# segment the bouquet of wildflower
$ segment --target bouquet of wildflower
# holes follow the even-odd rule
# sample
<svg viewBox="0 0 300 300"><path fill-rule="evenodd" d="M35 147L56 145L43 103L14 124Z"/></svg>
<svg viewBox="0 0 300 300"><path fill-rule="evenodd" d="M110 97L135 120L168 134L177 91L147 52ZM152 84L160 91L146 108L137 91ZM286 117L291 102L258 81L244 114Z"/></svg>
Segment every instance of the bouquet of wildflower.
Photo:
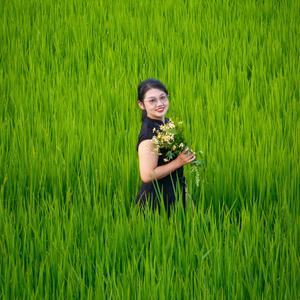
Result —
<svg viewBox="0 0 300 300"><path fill-rule="evenodd" d="M184 138L183 133L183 122L174 122L170 119L168 123L160 126L159 129L153 128L154 135L152 139L154 144L155 150L158 155L162 155L162 150L167 153L165 154L164 161L167 162L175 158L185 149L186 149L195 155L196 153L191 149L187 145ZM196 186L198 187L201 180L201 176L204 171L205 166L204 161L203 153L204 152L200 151L196 154L199 158L191 163L191 173L195 174L195 178Z"/></svg>

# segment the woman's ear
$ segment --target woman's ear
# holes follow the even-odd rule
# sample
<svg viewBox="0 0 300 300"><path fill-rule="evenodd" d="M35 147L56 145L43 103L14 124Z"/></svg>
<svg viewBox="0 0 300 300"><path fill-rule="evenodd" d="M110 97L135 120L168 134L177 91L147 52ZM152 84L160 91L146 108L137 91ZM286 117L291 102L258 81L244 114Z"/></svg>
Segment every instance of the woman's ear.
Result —
<svg viewBox="0 0 300 300"><path fill-rule="evenodd" d="M143 102L139 100L138 99L138 104L141 109L144 110L145 110L145 106Z"/></svg>

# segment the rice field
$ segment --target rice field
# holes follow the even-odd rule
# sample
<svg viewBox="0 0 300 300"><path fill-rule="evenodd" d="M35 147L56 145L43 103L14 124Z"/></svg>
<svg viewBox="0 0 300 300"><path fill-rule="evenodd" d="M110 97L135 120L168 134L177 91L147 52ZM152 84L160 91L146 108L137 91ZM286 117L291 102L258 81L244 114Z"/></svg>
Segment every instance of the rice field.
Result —
<svg viewBox="0 0 300 300"><path fill-rule="evenodd" d="M2 0L0 4L0 293L0 299L297 299L300 293L299 254L299 210L300 188L299 140L300 124L299 89L300 85L299 36L300 5L298 1L252 1L201 0L181 1L135 0L97 1ZM186 138L194 149L204 151L207 163L205 178L200 188L196 188L189 168L185 166L190 204L185 214L179 204L168 220L167 215L148 212L140 215L134 204L140 184L137 153L135 147L141 124L141 113L136 102L138 82L149 77L157 78L165 83L170 93L170 109L168 115L184 121Z"/></svg>

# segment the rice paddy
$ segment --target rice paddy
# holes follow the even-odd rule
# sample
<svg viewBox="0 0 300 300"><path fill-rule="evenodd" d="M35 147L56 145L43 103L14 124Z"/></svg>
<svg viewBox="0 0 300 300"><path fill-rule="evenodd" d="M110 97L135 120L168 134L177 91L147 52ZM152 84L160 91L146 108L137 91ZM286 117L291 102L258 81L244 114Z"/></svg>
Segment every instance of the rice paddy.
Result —
<svg viewBox="0 0 300 300"><path fill-rule="evenodd" d="M2 0L0 6L0 286L0 299L274 299L295 299L299 297L299 203L300 195L299 134L300 130L299 111L299 18L300 6L298 1L220 1L157 1L79 1ZM147 211L140 215L134 203L140 184L136 146L141 123L141 113L136 102L138 82L149 77L157 78L165 83L170 93L170 109L167 116L184 121L186 138L195 150L203 150L207 163L205 178L200 188L196 187L189 168L185 167L190 205L185 214L178 203L170 217Z"/></svg>

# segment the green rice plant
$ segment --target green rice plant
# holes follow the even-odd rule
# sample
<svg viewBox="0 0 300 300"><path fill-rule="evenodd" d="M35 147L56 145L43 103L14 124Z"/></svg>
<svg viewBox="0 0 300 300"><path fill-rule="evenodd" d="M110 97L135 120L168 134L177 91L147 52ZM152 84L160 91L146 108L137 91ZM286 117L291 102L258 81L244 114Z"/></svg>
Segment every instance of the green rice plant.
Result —
<svg viewBox="0 0 300 300"><path fill-rule="evenodd" d="M299 133L299 8L298 1L170 1L33 1L3 0L0 5L0 293L0 299L133 299L194 299L257 299L296 299L299 293L299 200L300 196ZM141 123L141 116L136 101L136 90L139 80L154 76L166 83L170 94L170 108L168 116L184 121L186 138L193 149L202 149L206 156L206 180L199 190L195 187L189 168L185 169L188 185L188 206L185 212L179 201L168 219L167 213L146 210L142 214L135 205L135 197L140 185L137 154L135 147Z"/></svg>

